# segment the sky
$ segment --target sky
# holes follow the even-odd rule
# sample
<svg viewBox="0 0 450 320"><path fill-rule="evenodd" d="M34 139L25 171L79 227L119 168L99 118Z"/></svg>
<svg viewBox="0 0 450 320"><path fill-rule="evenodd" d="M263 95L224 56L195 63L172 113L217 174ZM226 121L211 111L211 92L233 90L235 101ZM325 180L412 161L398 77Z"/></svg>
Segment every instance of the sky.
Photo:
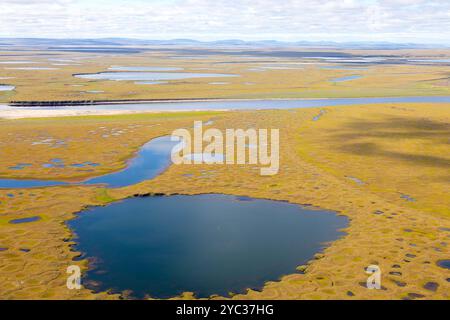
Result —
<svg viewBox="0 0 450 320"><path fill-rule="evenodd" d="M171 39L186 38L207 41L229 39L296 41L335 41L339 42L362 41L382 41L402 43L417 43L450 44L450 0L0 0L0 37L71 38L91 38L122 37L144 39Z"/></svg>

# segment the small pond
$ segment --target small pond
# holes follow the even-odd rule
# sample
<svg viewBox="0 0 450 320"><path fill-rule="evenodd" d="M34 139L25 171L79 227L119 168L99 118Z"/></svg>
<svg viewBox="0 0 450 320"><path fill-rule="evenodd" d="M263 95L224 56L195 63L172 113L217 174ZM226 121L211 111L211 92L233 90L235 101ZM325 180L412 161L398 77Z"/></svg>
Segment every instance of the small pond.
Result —
<svg viewBox="0 0 450 320"><path fill-rule="evenodd" d="M9 85L1 85L0 83L0 91L11 91L15 89L15 86Z"/></svg>
<svg viewBox="0 0 450 320"><path fill-rule="evenodd" d="M342 82L354 80L362 78L362 76L360 75L352 75L350 76L346 76L338 78L331 79L330 81L333 82Z"/></svg>
<svg viewBox="0 0 450 320"><path fill-rule="evenodd" d="M122 187L135 184L153 178L164 171L171 163L171 154L172 148L180 142L172 141L170 136L163 136L151 140L142 146L134 157L128 161L126 167L122 170L108 174L92 178L79 183L84 185L103 184L113 188ZM66 185L70 183L60 181L40 180L14 179L0 179L0 188L28 188ZM53 159L48 163L42 164L46 168L57 168L62 169L67 166L59 159ZM69 165L73 167L96 167L101 164L87 161L82 163L74 164ZM25 166L18 164L11 168L18 170L23 169Z"/></svg>
<svg viewBox="0 0 450 320"><path fill-rule="evenodd" d="M128 161L126 168L120 171L87 180L82 184L105 184L112 188L128 186L153 178L164 171L171 163L171 152L173 147L180 142L172 141L170 136L163 136L152 140L142 146L134 158Z"/></svg>
<svg viewBox="0 0 450 320"><path fill-rule="evenodd" d="M142 85L152 85L163 84L167 84L167 82L165 81L136 81L135 84Z"/></svg>
<svg viewBox="0 0 450 320"><path fill-rule="evenodd" d="M145 66L114 66L109 68L109 70L116 71L179 71L183 70L183 68L173 67L165 67Z"/></svg>
<svg viewBox="0 0 450 320"><path fill-rule="evenodd" d="M438 262L438 266L442 267L440 268L450 269L450 260L441 260L439 261Z"/></svg>

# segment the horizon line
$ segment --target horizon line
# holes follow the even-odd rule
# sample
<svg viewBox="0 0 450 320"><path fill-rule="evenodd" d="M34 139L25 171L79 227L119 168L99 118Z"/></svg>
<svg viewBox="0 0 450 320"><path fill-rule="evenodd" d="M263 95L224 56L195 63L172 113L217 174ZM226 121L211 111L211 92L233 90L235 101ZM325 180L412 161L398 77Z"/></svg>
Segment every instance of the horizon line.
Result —
<svg viewBox="0 0 450 320"><path fill-rule="evenodd" d="M211 40L202 40L194 38L168 38L164 39L150 38L126 37L117 36L103 37L42 37L28 36L30 37L22 36L0 36L0 40L8 39L17 40L71 40L109 40L113 39L118 40L154 41L188 41L204 43L209 43L233 41L237 41L245 43L252 43L275 42L283 44L309 43L314 44L324 43L337 44L380 44L403 45L417 45L446 47L450 47L450 44L426 43L418 41L408 42L394 41L384 40L386 41L370 40L351 40L347 41L329 40L279 40L272 38L253 40L246 40L239 38L226 38Z"/></svg>

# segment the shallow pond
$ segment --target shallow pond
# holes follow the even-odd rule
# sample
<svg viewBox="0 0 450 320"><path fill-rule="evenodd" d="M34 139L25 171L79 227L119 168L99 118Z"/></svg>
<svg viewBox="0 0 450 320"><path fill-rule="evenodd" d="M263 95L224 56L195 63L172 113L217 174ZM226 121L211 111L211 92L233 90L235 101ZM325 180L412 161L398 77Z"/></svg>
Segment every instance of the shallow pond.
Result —
<svg viewBox="0 0 450 320"><path fill-rule="evenodd" d="M83 93L98 94L103 93L106 91L98 90L92 90L88 91L82 92Z"/></svg>
<svg viewBox="0 0 450 320"><path fill-rule="evenodd" d="M37 216L34 216L32 217L23 218L11 220L8 222L11 224L17 224L28 223L37 221L41 220L41 217Z"/></svg>
<svg viewBox="0 0 450 320"><path fill-rule="evenodd" d="M154 102L134 104L130 103L126 104L110 104L89 106L33 107L33 110L74 110L115 110L145 111L156 110L221 110L225 109L236 110L242 110L285 109L289 109L315 107L338 107L342 105L374 104L377 103L450 103L450 96L438 96L434 97L392 97L370 98L344 98L322 99L301 99L249 100L209 101L164 102ZM0 188L21 188L45 186L58 185L67 183L61 182L38 180L30 180L0 179ZM11 107L4 105L0 105L0 110L13 110L22 109L29 110L30 108ZM170 159L170 150L167 156ZM89 181L99 179L95 178ZM376 108L376 104L372 107Z"/></svg>
<svg viewBox="0 0 450 320"><path fill-rule="evenodd" d="M21 170L27 167L33 166L31 165L33 164L25 163L18 163L15 165L8 168L11 170Z"/></svg>
<svg viewBox="0 0 450 320"><path fill-rule="evenodd" d="M171 136L163 136L151 140L142 146L135 156L127 162L126 168L120 171L93 178L80 183L85 185L100 184L104 184L112 188L122 187L135 184L153 178L167 168L171 162L171 154L172 148L180 142L170 141ZM0 179L0 188L26 188L43 187L70 184L66 182L45 180ZM50 161L52 163L44 164L46 168L63 168L66 166L60 161ZM80 164L71 164L71 166L80 167L84 167L88 165L92 167L100 165L99 163L85 162Z"/></svg>
<svg viewBox="0 0 450 320"><path fill-rule="evenodd" d="M440 266L442 268L450 269L450 260L441 260L439 261L438 262L438 266Z"/></svg>
<svg viewBox="0 0 450 320"><path fill-rule="evenodd" d="M223 154L219 154L211 155L207 153L195 153L191 154L184 155L184 159L190 160L191 161L195 163L196 162L213 163L220 163L225 161L225 158Z"/></svg>
<svg viewBox="0 0 450 320"><path fill-rule="evenodd" d="M342 82L354 80L362 78L362 76L360 75L352 75L350 76L346 76L338 78L331 79L330 81L333 82Z"/></svg>
<svg viewBox="0 0 450 320"><path fill-rule="evenodd" d="M338 230L347 226L347 218L325 211L311 210L290 203L223 195L211 195L132 198L103 207L93 207L79 214L78 218L68 223L77 236L75 249L82 252L94 262L82 281L85 286L98 290L112 289L116 291L131 290L135 298L142 298L147 294L155 297L166 298L188 291L194 292L199 297L207 297L213 294L226 295L230 292L242 292L247 288L262 288L265 282L278 280L281 276L296 272L296 267L305 263L325 247L324 243L335 240L343 234Z"/></svg>
<svg viewBox="0 0 450 320"><path fill-rule="evenodd" d="M25 188L31 188L44 187L62 185L67 185L68 183L60 181L43 180L35 179L0 179L0 188L4 189Z"/></svg>
<svg viewBox="0 0 450 320"><path fill-rule="evenodd" d="M122 187L135 184L153 178L164 171L171 163L171 154L172 148L180 142L171 141L171 136L163 136L152 140L142 146L134 158L133 158L127 163L127 167L123 170L87 180L82 184L106 184L110 187Z"/></svg>
<svg viewBox="0 0 450 320"><path fill-rule="evenodd" d="M109 70L116 71L179 71L183 70L183 68L173 67L165 67L145 66L114 66L109 68Z"/></svg>
<svg viewBox="0 0 450 320"><path fill-rule="evenodd" d="M0 91L11 91L15 89L15 86L9 85L0 85Z"/></svg>
<svg viewBox="0 0 450 320"><path fill-rule="evenodd" d="M171 80L177 80L195 78L204 78L227 77L235 77L239 75L229 74L203 73L191 73L187 72L183 73L177 72L100 72L102 73L90 74L81 74L75 75L75 77L94 80L104 80L127 81L132 81L136 80L148 81Z"/></svg>
<svg viewBox="0 0 450 320"><path fill-rule="evenodd" d="M169 82L163 81L136 81L135 84L142 85L153 85L162 84L166 84Z"/></svg>
<svg viewBox="0 0 450 320"><path fill-rule="evenodd" d="M345 98L301 99L279 99L257 100L238 100L194 101L186 101L182 102L178 101L139 103L135 104L131 103L103 104L79 106L63 106L57 107L53 106L39 107L33 107L33 110L120 110L140 111L161 110L222 110L226 109L233 110L251 110L274 109L290 109L315 107L340 106L364 104L389 103L450 103L450 96L421 96L417 97L395 97L361 98ZM0 110L29 110L29 107L12 107L4 105L0 105Z"/></svg>

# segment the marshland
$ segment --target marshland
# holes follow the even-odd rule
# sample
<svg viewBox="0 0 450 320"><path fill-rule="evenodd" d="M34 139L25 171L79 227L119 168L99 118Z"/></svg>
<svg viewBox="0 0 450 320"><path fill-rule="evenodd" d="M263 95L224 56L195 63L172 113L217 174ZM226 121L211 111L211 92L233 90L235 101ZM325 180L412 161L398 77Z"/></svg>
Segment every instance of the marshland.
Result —
<svg viewBox="0 0 450 320"><path fill-rule="evenodd" d="M197 48L107 48L28 48L0 48L0 284L0 299L116 299L120 298L309 299L449 299L450 276L446 261L450 259L449 145L450 123L449 50L355 50L298 48L249 50ZM279 129L279 171L276 175L262 176L258 164L171 164L169 155L172 145L165 138L181 127L193 133L195 120L225 132L229 128ZM19 107L8 104L12 101L83 101L88 100L128 100L114 104ZM383 270L383 290L367 290L365 267L376 264ZM83 273L81 290L67 289L67 266L79 266ZM129 275L139 275L139 281Z"/></svg>

